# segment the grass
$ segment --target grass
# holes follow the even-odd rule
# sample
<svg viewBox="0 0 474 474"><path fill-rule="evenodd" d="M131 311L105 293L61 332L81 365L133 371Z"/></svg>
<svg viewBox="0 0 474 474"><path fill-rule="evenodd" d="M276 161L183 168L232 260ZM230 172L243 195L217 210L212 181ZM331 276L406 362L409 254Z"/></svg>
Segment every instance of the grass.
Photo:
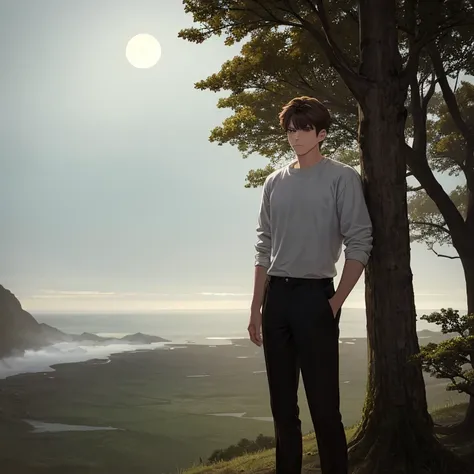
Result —
<svg viewBox="0 0 474 474"><path fill-rule="evenodd" d="M226 462L220 462L202 466L196 466L179 472L183 474L233 474L245 472L247 474L268 474L274 467L274 463L275 449L270 449L238 457ZM314 433L309 433L303 437L303 462L304 466L310 468L317 456L318 451ZM356 427L352 427L346 430L346 436L349 441L355 433Z"/></svg>
<svg viewBox="0 0 474 474"><path fill-rule="evenodd" d="M235 474L239 473L254 474L269 474L273 472L274 464L275 449L271 449L238 457L226 462L222 462L192 467L192 468L180 471L180 474ZM449 424L461 420L467 407L467 404L455 404L449 403L445 406L434 409L431 413L435 422L439 424ZM303 437L303 473L320 472L315 465L316 456L318 451L314 433L311 433ZM471 451L474 451L474 446L472 441L462 445L455 446L461 455L472 454ZM346 437L349 442L355 433L357 425L346 429ZM465 451L469 449L469 454Z"/></svg>
<svg viewBox="0 0 474 474"><path fill-rule="evenodd" d="M58 365L55 372L23 375L0 381L0 472L20 474L52 474L56 473L101 474L132 472L143 474L170 474L207 459L214 450L226 448L244 438L254 439L259 434L273 436L273 423L251 418L271 416L263 355L253 346L240 341L238 345L213 348L192 346L184 350L139 352L115 355L109 364L94 365L90 363ZM365 396L367 363L366 341L357 341L341 345L341 400L343 419L347 426L355 425L360 417ZM120 431L51 433L33 433L23 419L66 424L116 427ZM463 403L466 399L446 390L438 379L426 378L429 407L444 406L449 399ZM234 467L219 468L246 472L248 464L254 473L270 471L273 459L272 452L234 460ZM300 414L303 432L309 432L312 428L304 391L300 388ZM317 460L315 439L310 435L305 438L305 462L309 465ZM209 414L239 413L246 412L245 417L213 416ZM197 374L210 374L209 378L188 378Z"/></svg>

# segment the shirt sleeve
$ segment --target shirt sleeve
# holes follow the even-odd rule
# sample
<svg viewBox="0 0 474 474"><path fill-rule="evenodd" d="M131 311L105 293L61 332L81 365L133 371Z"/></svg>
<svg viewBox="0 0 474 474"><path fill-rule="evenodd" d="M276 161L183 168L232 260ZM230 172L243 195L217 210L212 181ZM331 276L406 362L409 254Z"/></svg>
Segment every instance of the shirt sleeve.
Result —
<svg viewBox="0 0 474 474"><path fill-rule="evenodd" d="M255 257L255 266L262 266L268 269L270 267L271 249L271 232L270 209L269 185L267 179L264 184L263 188L257 225L257 241L255 245L256 254Z"/></svg>
<svg viewBox="0 0 474 474"><path fill-rule="evenodd" d="M339 184L337 195L337 209L340 225L340 229L345 247L345 256L346 260L356 260L366 266L372 250L372 225L364 195L360 176L354 168L347 167Z"/></svg>

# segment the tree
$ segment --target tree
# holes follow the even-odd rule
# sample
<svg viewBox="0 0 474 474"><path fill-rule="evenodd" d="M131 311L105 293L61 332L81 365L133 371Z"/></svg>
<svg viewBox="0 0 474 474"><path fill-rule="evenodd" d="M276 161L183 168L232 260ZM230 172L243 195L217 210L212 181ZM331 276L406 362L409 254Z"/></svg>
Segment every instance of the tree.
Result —
<svg viewBox="0 0 474 474"><path fill-rule="evenodd" d="M219 100L218 107L234 109L235 114L211 132L211 141L236 145L245 157L255 152L270 158L270 164L263 169L251 170L247 177L247 187L260 186L267 175L290 157L287 141L282 139L275 119L279 106L293 96L308 93L318 96L330 107L335 118L337 134L325 149L326 154L337 154L339 159L354 165L358 159L355 147L357 115L356 104L350 92L337 75L328 72L328 64L318 45L306 30L282 30L275 31L257 30L242 48L242 54L224 64L220 72L197 84L199 89L220 90L232 90L231 97ZM449 243L462 247L474 239L471 226L461 225L458 213L464 214L463 220L467 222L467 200L462 204L463 193L468 191L467 186L459 188L449 195L444 192L430 169L453 171L441 163L450 161L446 154L436 157L431 146L428 154L423 134L427 125L434 125L426 117L428 109L437 116L444 103L441 93L433 96L438 80L433 74L430 56L422 58L418 81L411 81L411 93L415 99L407 104L409 114L407 128L407 137L415 138L415 147L404 146L413 168L409 174L421 179L429 188L429 196L422 186L407 190L420 192L409 198L409 206L413 240L425 241L436 254L434 243ZM474 70L472 56L469 52L474 36L472 21L456 21L460 14L447 11L448 20L442 39L437 39L437 45L443 52L443 65L445 73L457 79L461 71L470 72ZM343 17L338 19L335 30L341 44L348 45L347 54L353 55L358 26L358 16L354 10L345 4ZM460 258L466 275L467 295L474 293L469 261L464 250ZM472 400L464 425L474 428L474 400ZM439 140L439 134L430 132L427 137L432 144ZM399 30L408 31L407 16L399 24ZM455 232L459 237L452 243L450 225L456 228ZM466 112L461 100L460 111ZM445 115L452 116L445 106ZM469 312L472 305L468 296Z"/></svg>
<svg viewBox="0 0 474 474"><path fill-rule="evenodd" d="M419 349L416 333L416 319L409 256L409 240L406 191L406 161L404 129L407 112L405 106L409 87L417 73L420 53L439 33L465 21L466 13L460 14L460 7L470 9L471 4L455 1L458 11L455 15L443 6L435 10L427 0L399 2L408 20L402 22L406 34L399 44L400 32L397 28L397 3L393 0L361 0L357 11L354 2L339 0L326 5L320 0L184 0L185 8L201 26L180 31L180 37L199 43L214 35L225 34L227 45L247 38L252 43L260 35L288 32L286 43L289 49L294 46L291 34L306 35L319 52L321 58L337 72L358 105L362 173L367 195L367 201L374 225L374 250L366 272L366 298L369 356L368 391L361 424L351 451L351 460L357 464L359 473L424 472L428 469L456 472L459 466L441 447L432 435L432 423L427 411L425 391L421 367L407 362ZM228 98L227 107L236 99L236 113L244 117L244 122L230 120L226 125L228 132L237 134L240 122L255 131L252 143L258 143L258 133L267 126L270 135L267 150L271 155L272 139L278 132L277 125L264 119L265 113L272 114L268 102L261 102L261 109L256 114L249 113L249 103L241 105L239 101L252 99L244 87ZM346 43L336 41L337 36L346 32L341 25L355 21L360 25L360 36L355 40L348 34ZM262 82L267 91L276 86L269 76L261 75L254 68L255 80ZM242 66L243 73L252 74L252 66L247 63ZM249 153L254 145L243 145L241 151ZM283 101L273 106L275 111ZM354 52L357 44L361 53ZM399 46L406 54L401 56Z"/></svg>
<svg viewBox="0 0 474 474"><path fill-rule="evenodd" d="M451 242L457 253L463 267L465 277L468 315L474 313L474 128L474 86L465 82L455 93L448 81L447 68L448 60L443 60L438 50L429 49L429 55L442 91L443 102L438 99L433 102L431 123L427 130L428 102L422 97L413 101L414 142L412 148L406 146L408 165L423 189L423 193L412 198L412 211L417 208L420 215L412 215L415 239L425 241L438 256L446 257L434 249L434 244ZM432 169L458 175L463 174L467 184L459 186L449 196L434 176ZM474 397L471 397L465 419L458 428L474 432ZM431 146L427 150L428 130L431 135ZM458 59L462 67L463 55ZM415 85L413 89L419 95ZM451 76L456 71L451 69ZM429 227L423 229L420 225Z"/></svg>
<svg viewBox="0 0 474 474"><path fill-rule="evenodd" d="M421 319L439 325L443 334L456 334L456 336L439 343L430 343L422 347L416 358L420 360L424 371L438 378L447 379L452 382L447 386L447 391L457 391L474 397L474 372L471 356L474 351L474 338L471 334L474 327L474 314L460 316L458 310L442 308L440 312L435 312L428 315L423 315Z"/></svg>

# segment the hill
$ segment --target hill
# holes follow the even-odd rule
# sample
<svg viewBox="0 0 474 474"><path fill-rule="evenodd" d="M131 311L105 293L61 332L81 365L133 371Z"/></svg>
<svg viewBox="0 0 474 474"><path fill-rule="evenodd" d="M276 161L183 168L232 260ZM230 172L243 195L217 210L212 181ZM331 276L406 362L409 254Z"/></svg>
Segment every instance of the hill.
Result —
<svg viewBox="0 0 474 474"><path fill-rule="evenodd" d="M32 315L23 309L20 302L11 291L0 285L0 359L10 356L23 354L25 350L38 349L59 342L79 342L83 341L94 342L98 344L105 344L116 341L134 344L149 344L159 342L171 342L165 339L140 333L125 336L121 338L114 338L102 337L95 334L85 333L79 335L67 334L53 327L43 323L38 323Z"/></svg>
<svg viewBox="0 0 474 474"><path fill-rule="evenodd" d="M59 331L46 325L39 324L31 314L22 309L20 302L9 290L0 285L0 358L20 353L28 349L36 349L55 342L58 336Z"/></svg>
<svg viewBox="0 0 474 474"><path fill-rule="evenodd" d="M201 465L186 470L181 474L236 474L244 472L247 474L272 474L274 471L274 463L275 449L268 449L256 453L240 455L229 461ZM320 473L317 444L313 432L303 437L303 470L301 474ZM474 473L474 439L458 438L454 440L448 437L440 437L441 442L457 453L470 465L472 465ZM460 404L449 406L439 409L433 410L431 414L436 424L441 425L454 423L463 419L468 404ZM346 436L349 441L355 433L356 427L346 428Z"/></svg>

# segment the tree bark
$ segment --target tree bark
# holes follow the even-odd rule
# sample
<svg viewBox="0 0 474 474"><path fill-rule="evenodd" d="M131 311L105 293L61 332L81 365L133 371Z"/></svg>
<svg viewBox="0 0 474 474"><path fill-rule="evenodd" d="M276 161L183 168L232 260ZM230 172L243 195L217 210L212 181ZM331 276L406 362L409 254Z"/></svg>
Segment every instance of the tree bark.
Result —
<svg viewBox="0 0 474 474"><path fill-rule="evenodd" d="M467 246L464 258L462 261L465 274L467 297L467 306L468 314L474 314L474 189L468 189L468 199L466 219L467 236L466 237Z"/></svg>
<svg viewBox="0 0 474 474"><path fill-rule="evenodd" d="M405 103L407 88L401 78L402 64L399 52L395 16L396 0L360 0L361 75L369 80L370 87L360 105L360 123L359 136L362 153L361 162L368 205L374 228L374 245L372 256L366 269L366 297L369 367L367 392L362 421L350 449L351 464L356 474L418 474L431 472L451 474L465 472L459 460L440 445L433 434L433 425L427 409L425 388L421 366L409 361L419 350L410 258L410 246L406 191L406 155L403 151L406 114Z"/></svg>
<svg viewBox="0 0 474 474"><path fill-rule="evenodd" d="M466 251L459 253L465 276L467 300L467 310L468 314L474 314L474 194L470 191L468 198L469 198L466 222L467 241L472 243L468 245ZM468 408L466 412L465 417L459 427L461 432L470 433L470 434L474 433L474 397L470 395L469 400ZM472 368L474 368L474 353L470 354Z"/></svg>

